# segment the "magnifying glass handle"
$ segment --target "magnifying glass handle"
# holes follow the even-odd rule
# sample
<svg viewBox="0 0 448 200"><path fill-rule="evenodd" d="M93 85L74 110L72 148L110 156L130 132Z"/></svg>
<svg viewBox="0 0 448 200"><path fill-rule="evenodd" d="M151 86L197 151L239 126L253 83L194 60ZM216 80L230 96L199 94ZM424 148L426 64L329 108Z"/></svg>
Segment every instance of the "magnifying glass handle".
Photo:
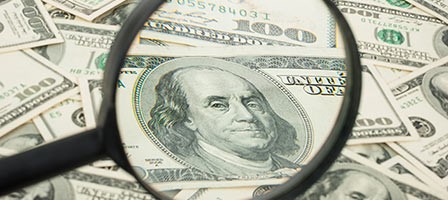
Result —
<svg viewBox="0 0 448 200"><path fill-rule="evenodd" d="M76 135L52 142L18 154L0 159L0 195L4 195L17 189L51 177L60 173L86 164L96 160L105 155L104 145L101 143L103 142L98 131L100 129L93 129Z"/></svg>

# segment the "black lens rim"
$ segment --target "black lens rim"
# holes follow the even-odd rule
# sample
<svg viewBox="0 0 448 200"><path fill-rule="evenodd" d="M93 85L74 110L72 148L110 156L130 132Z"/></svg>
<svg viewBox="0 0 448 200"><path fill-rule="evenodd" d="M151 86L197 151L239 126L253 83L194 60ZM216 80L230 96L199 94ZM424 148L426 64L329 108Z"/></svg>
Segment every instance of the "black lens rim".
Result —
<svg viewBox="0 0 448 200"><path fill-rule="evenodd" d="M345 94L337 121L328 139L321 149L307 166L301 169L300 176L294 176L282 186L275 189L260 199L292 199L303 193L326 172L339 155L346 143L350 135L356 118L361 96L361 66L359 53L354 36L347 22L334 3L330 0L322 0L325 2L337 21L340 32L344 35L343 40L347 58L347 66L346 87ZM126 156L123 148L117 148L117 145L122 145L121 139L119 135L115 110L116 90L121 68L123 65L128 51L133 42L135 37L149 17L165 1L161 0L142 0L126 20L116 37L115 41L111 48L106 64L103 82L103 90L104 94L98 121L98 125L104 135L105 143L107 145L108 153L116 162L134 176L141 184L146 189L155 197L161 199L170 199L159 192L158 192L143 181L132 168Z"/></svg>

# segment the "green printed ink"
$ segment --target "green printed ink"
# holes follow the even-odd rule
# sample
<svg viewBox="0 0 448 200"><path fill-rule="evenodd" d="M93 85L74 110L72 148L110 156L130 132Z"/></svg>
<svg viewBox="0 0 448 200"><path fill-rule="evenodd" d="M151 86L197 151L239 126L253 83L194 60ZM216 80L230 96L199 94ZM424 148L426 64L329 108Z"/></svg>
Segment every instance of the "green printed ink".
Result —
<svg viewBox="0 0 448 200"><path fill-rule="evenodd" d="M389 29L382 29L384 30L380 30L377 34L378 38L385 42L389 44L399 45L403 43L405 40L405 39L401 32L395 30Z"/></svg>
<svg viewBox="0 0 448 200"><path fill-rule="evenodd" d="M102 54L98 56L95 60L95 64L97 67L97 69L104 70L106 64L107 56L108 58L108 53L102 53Z"/></svg>
<svg viewBox="0 0 448 200"><path fill-rule="evenodd" d="M412 5L406 1L404 0L387 0L387 2L391 5L403 8L408 8L412 7Z"/></svg>

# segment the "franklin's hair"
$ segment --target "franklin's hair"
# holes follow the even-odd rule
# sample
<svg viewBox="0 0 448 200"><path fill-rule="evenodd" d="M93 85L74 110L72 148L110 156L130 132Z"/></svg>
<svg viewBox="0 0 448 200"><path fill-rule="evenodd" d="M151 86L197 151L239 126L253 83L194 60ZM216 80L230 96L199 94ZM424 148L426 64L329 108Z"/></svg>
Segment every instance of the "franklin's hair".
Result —
<svg viewBox="0 0 448 200"><path fill-rule="evenodd" d="M350 172L356 172L364 174L367 174L363 172L358 170L352 169L338 169L340 170L336 170L328 172L327 172L309 189L308 190L304 195L296 199L303 200L318 200L322 197L320 196L325 196L336 190L343 182L346 177L347 179L349 171ZM389 191L387 191L387 196L385 200L392 200L391 196ZM379 182L383 182L373 176L369 176L379 181ZM387 189L386 185L384 187Z"/></svg>
<svg viewBox="0 0 448 200"><path fill-rule="evenodd" d="M177 69L169 72L161 77L155 89L157 95L155 105L150 112L151 118L148 125L160 142L172 152L177 155L184 156L188 156L192 153L191 145L196 141L196 137L193 131L185 126L184 123L187 119L187 115L189 107L186 96L181 83L179 76L184 73L191 70L203 70L220 71L230 73L244 80L244 78L227 71L215 67L205 66L192 66ZM252 84L248 82L256 91L260 96L267 108L267 112L271 114L275 121L276 129L278 137L270 152L282 155L291 155L300 148L295 142L297 134L294 128L290 123L283 119L275 113L261 92Z"/></svg>
<svg viewBox="0 0 448 200"><path fill-rule="evenodd" d="M429 85L430 89L431 92L438 101L445 112L448 116L448 96L445 95L448 93L448 91L444 91L440 90L440 88L435 86L433 82L434 79L442 75L446 75L448 78L448 72L443 72L438 74L437 74L434 76L432 78Z"/></svg>

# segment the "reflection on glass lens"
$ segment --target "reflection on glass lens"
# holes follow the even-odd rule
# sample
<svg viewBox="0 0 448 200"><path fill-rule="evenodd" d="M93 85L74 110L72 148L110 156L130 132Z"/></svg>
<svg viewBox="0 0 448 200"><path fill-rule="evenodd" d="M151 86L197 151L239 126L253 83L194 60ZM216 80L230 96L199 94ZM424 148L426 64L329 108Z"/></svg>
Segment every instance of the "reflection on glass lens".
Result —
<svg viewBox="0 0 448 200"><path fill-rule="evenodd" d="M121 72L117 88L116 103L120 133L124 148L133 169L144 183L173 198L180 199L193 198L200 193L211 198L222 198L221 194L229 195L236 199L259 198L301 172L320 150L330 134L339 114L346 87L346 53L340 46L337 35L336 21L323 1L311 1L299 0L283 4L273 1L262 2L248 1L200 1L196 2L168 1L148 19L128 54Z"/></svg>

